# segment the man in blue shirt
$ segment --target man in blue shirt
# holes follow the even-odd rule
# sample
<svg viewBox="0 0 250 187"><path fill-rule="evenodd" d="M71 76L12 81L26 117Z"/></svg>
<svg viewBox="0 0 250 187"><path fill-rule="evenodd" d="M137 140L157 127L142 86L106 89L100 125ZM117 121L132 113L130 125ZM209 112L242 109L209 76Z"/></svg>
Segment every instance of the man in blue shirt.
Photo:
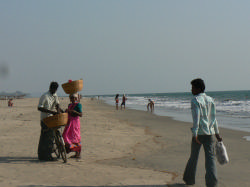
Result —
<svg viewBox="0 0 250 187"><path fill-rule="evenodd" d="M219 134L218 123L217 125L215 104L212 98L208 96L204 93L205 89L205 82L201 79L195 79L191 81L192 89L192 93L194 97L191 102L191 106L193 121L192 135L191 154L185 169L183 179L187 185L195 185L195 177L200 148L201 148L202 144L205 152L205 159L206 159L205 163L206 173L205 178L207 187L216 187L218 182L217 179L217 174L215 161L214 148L214 144L213 135L215 135L218 141L223 141Z"/></svg>

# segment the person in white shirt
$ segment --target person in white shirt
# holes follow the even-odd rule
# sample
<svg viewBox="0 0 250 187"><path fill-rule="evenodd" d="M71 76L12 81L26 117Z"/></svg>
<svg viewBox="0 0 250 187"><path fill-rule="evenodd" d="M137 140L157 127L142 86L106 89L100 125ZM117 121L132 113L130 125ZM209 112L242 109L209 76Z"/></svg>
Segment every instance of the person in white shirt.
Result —
<svg viewBox="0 0 250 187"><path fill-rule="evenodd" d="M192 134L191 154L185 169L183 177L184 182L188 185L195 185L195 177L200 148L201 148L202 144L205 152L205 165L206 171L205 178L207 187L216 187L218 182L217 175L215 159L214 150L214 144L213 135L215 135L218 141L223 141L219 134L218 124L216 118L216 113L215 104L213 98L209 97L204 93L205 89L205 82L201 79L195 79L191 81L192 89L192 93L194 97L191 102L191 107L193 122L193 128L191 128Z"/></svg>
<svg viewBox="0 0 250 187"><path fill-rule="evenodd" d="M59 100L57 95L56 92L59 86L57 82L51 82L49 89L49 91L45 92L40 98L38 106L38 109L41 113L41 117L40 115L41 121L41 133L38 148L38 159L44 161L54 161L58 159L52 157L51 153L52 153L54 135L53 134L53 130L49 128L44 124L43 119L52 115L54 115L61 112L62 111L59 106ZM56 111L53 110L56 109Z"/></svg>

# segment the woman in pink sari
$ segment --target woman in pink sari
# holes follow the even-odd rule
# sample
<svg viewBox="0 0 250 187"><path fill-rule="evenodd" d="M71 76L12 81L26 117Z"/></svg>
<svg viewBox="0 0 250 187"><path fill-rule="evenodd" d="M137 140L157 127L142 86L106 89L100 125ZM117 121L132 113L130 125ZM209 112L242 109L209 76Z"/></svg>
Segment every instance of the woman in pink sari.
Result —
<svg viewBox="0 0 250 187"><path fill-rule="evenodd" d="M64 140L67 154L68 153L73 152L76 152L74 156L71 156L71 158L80 158L81 148L81 143L80 124L80 117L82 117L82 105L79 103L78 98L78 94L77 93L69 95L71 103L69 105L67 110L66 110L68 113L68 122L64 130L63 135Z"/></svg>

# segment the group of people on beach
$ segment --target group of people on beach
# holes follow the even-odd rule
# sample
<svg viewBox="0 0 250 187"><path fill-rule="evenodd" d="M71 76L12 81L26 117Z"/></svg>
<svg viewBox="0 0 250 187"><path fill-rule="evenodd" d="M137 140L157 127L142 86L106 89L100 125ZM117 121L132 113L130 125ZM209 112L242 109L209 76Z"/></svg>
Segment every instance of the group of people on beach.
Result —
<svg viewBox="0 0 250 187"><path fill-rule="evenodd" d="M82 117L82 106L80 102L80 98L78 93L71 94L69 95L70 103L65 111L61 109L58 97L56 93L59 86L57 82L51 82L50 84L49 91L45 92L40 98L38 106L38 109L41 113L41 119L40 123L41 127L41 131L39 143L38 148L38 159L42 161L56 161L57 158L52 157L54 134L52 129L47 127L43 121L47 117L61 113L66 112L68 113L68 121L65 127L62 135L65 143L66 153L75 152L75 155L70 157L76 158L80 158L81 148L81 144L80 121L80 117ZM56 111L53 110L56 109Z"/></svg>
<svg viewBox="0 0 250 187"><path fill-rule="evenodd" d="M147 111L151 111L151 114L154 110L154 101L152 99L148 99L147 110ZM123 95L121 105L121 110L122 110L123 106L125 110L125 106L127 98L124 93ZM119 94L116 94L115 99L116 110L120 109L119 108Z"/></svg>
<svg viewBox="0 0 250 187"><path fill-rule="evenodd" d="M215 104L213 98L205 94L205 82L199 78L191 81L192 88L191 91L194 97L191 101L191 109L193 121L193 127L191 128L192 134L191 153L184 172L183 179L186 185L194 185L197 165L201 146L203 146L205 153L205 168L206 170L205 179L207 187L216 187L218 183L214 151L214 143L213 134L217 139L218 142L222 141L219 131L218 124L216 118L216 113ZM51 115L57 114L64 111L60 108L58 97L56 93L58 86L58 82L51 82L48 92L44 93L39 100L38 110L41 111L41 132L38 150L38 156L39 160L50 161L57 160L52 157L53 131L44 124L43 119ZM63 135L67 152L75 152L74 158L80 158L81 148L80 121L79 117L82 117L82 106L79 101L79 95L76 93L69 96L71 102L65 112L68 112L69 116L68 123L64 130ZM154 103L151 99L146 107L152 111L154 108ZM116 108L118 111L119 105L119 94L115 96ZM124 93L122 98L121 109L123 105L125 110L125 103L127 99ZM56 111L53 110L55 107Z"/></svg>
<svg viewBox="0 0 250 187"><path fill-rule="evenodd" d="M123 95L121 105L121 111L124 106L124 110L125 108L126 103L125 105L127 98L124 93ZM115 99L116 110L120 109L119 108L119 94L116 94Z"/></svg>

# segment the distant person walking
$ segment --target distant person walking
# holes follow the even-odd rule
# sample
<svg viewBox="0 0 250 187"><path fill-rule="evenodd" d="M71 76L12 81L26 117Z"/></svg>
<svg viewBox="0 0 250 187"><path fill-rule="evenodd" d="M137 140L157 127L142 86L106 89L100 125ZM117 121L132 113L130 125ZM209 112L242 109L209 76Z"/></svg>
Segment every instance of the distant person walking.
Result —
<svg viewBox="0 0 250 187"><path fill-rule="evenodd" d="M63 136L67 153L74 152L75 152L75 155L71 156L71 158L80 158L81 148L81 141L80 122L80 118L78 117L82 117L82 106L80 102L79 101L79 94L75 93L76 94L72 94L69 96L71 103L70 103L66 112L68 112L68 122L66 127L65 125L65 128L62 136Z"/></svg>
<svg viewBox="0 0 250 187"><path fill-rule="evenodd" d="M126 94L123 94L121 106L121 111L122 109L122 107L123 105L125 110L125 104L127 99L125 95Z"/></svg>
<svg viewBox="0 0 250 187"><path fill-rule="evenodd" d="M205 89L205 82L201 79L195 79L191 81L192 89L192 93L194 97L191 101L191 107L193 122L192 135L191 154L185 169L183 178L184 182L188 185L195 185L195 178L198 159L201 146L203 146L205 153L205 165L206 171L205 178L207 187L216 187L218 182L217 175L215 159L214 150L214 144L213 135L215 135L218 141L223 141L219 134L218 124L216 118L216 111L214 102L212 98L208 96L204 93Z"/></svg>
<svg viewBox="0 0 250 187"><path fill-rule="evenodd" d="M58 88L58 83L56 82L51 82L50 86L48 91L41 96L39 101L38 108L38 109L41 113L41 117L40 115L41 121L41 133L38 148L38 156L39 160L48 161L52 161L56 160L56 159L52 157L51 153L52 153L54 134L53 136L53 130L47 127L43 121L43 119L52 115L54 115L61 112L61 110L59 106L59 100L57 95L56 92ZM58 111L53 111L53 109L55 109Z"/></svg>
<svg viewBox="0 0 250 187"><path fill-rule="evenodd" d="M8 107L13 107L13 99L9 99L8 103Z"/></svg>
<svg viewBox="0 0 250 187"><path fill-rule="evenodd" d="M149 108L152 113L154 110L154 101L150 99L148 99L147 111L149 111Z"/></svg>
<svg viewBox="0 0 250 187"><path fill-rule="evenodd" d="M115 98L116 110L118 110L119 102L119 94L116 94Z"/></svg>

